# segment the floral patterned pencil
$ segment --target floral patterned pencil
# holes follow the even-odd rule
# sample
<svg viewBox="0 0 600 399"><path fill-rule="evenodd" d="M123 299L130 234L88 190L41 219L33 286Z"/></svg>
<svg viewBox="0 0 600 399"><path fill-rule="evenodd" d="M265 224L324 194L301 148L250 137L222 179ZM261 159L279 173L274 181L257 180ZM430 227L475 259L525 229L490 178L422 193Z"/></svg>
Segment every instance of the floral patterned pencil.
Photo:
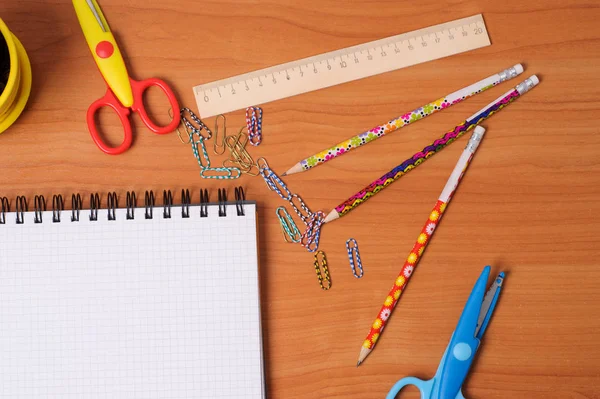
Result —
<svg viewBox="0 0 600 399"><path fill-rule="evenodd" d="M514 78L523 72L523 68L521 64L516 65L436 100L383 124L350 138L305 159L299 162L282 175L283 176L306 171L327 161L366 144L410 124L449 107L499 84L504 81Z"/></svg>
<svg viewBox="0 0 600 399"><path fill-rule="evenodd" d="M415 268L439 223L444 212L476 151L485 132L483 127L477 126L459 159L416 241L401 270L386 298L361 348L357 365L361 364L373 349L391 314L414 271Z"/></svg>
<svg viewBox="0 0 600 399"><path fill-rule="evenodd" d="M539 79L534 74L532 76L504 94L485 107L481 109L451 130L447 132L441 137L412 156L337 206L326 216L324 223L328 223L345 215L365 202L370 198L386 187L399 179L407 173L453 142L465 133L527 92L539 83Z"/></svg>

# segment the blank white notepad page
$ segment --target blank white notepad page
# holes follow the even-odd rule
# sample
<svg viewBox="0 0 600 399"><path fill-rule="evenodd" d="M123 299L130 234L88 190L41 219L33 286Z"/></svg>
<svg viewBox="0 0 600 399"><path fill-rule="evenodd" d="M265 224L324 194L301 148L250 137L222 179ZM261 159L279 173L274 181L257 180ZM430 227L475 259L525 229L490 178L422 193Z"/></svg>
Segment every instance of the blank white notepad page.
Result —
<svg viewBox="0 0 600 399"><path fill-rule="evenodd" d="M155 207L153 220L144 219L144 209L135 209L135 220L126 220L125 209L116 209L116 221L107 221L107 210L98 210L98 221L89 221L89 211L82 211L79 223L70 221L70 212L62 212L61 223L52 223L52 212L43 212L43 223L35 224L33 212L25 213L24 224L15 224L14 213L6 214L6 224L0 225L0 398L21 399L253 399L264 398L264 387L258 278L255 204L245 204L245 216L238 216L235 205L227 205L227 217L219 217L217 206L208 207L208 217L202 218L198 207L190 207L190 218L182 218L180 207L173 207L170 220L163 218L163 208Z"/></svg>

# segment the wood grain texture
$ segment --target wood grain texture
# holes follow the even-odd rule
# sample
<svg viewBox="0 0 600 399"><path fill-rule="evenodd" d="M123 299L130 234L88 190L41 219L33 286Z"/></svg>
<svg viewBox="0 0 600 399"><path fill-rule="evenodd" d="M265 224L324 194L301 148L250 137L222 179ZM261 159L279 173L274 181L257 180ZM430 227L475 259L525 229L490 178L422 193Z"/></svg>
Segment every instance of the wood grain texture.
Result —
<svg viewBox="0 0 600 399"><path fill-rule="evenodd" d="M199 188L209 188L216 200L216 188L242 185L259 206L263 309L268 389L271 398L382 398L396 380L407 375L431 378L478 274L486 263L508 274L499 305L464 390L467 398L600 399L600 237L596 215L600 208L600 77L600 6L596 0L474 1L307 1L191 0L100 1L134 78L160 77L172 84L182 103L195 109L192 86L281 63L483 12L492 43L491 47L264 105L264 143L251 154L267 158L272 168L280 173L305 156L516 63L525 64L524 77L537 73L542 84L485 123L487 135L375 351L359 369L355 367L360 345L415 238L467 140L463 138L349 215L323 229L321 248L327 252L334 287L328 292L320 291L313 271L313 256L300 247L284 243L274 213L283 202L257 176L226 183L202 180L189 146L182 145L175 135L154 136L135 118L135 144L129 152L116 158L104 155L91 142L84 119L88 105L106 91L68 0L0 1L0 15L23 43L32 61L34 83L31 101L16 125L0 136L0 196L14 197L81 192L87 200L90 192L117 191L123 205L126 191L193 189L193 201L199 201ZM301 195L312 209L328 210L509 88L507 83L311 171L286 178L289 188ZM358 280L351 275L343 243L351 236L358 240L365 269L364 279ZM147 100L155 114L165 119L168 106L154 90ZM115 140L121 134L116 115L100 115L109 136ZM244 125L242 111L227 115L230 129ZM399 395L403 398L419 397L414 390Z"/></svg>

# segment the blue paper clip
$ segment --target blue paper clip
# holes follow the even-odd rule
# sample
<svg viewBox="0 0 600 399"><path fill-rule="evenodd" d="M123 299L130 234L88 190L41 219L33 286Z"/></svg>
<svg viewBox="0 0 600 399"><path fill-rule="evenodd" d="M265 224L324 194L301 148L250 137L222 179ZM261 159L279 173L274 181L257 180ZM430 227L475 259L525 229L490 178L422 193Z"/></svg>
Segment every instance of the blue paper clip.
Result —
<svg viewBox="0 0 600 399"><path fill-rule="evenodd" d="M350 264L351 270L355 278L361 278L364 273L360 256L357 241L353 238L351 238L346 241L346 247ZM359 274L357 274L357 269L359 270Z"/></svg>

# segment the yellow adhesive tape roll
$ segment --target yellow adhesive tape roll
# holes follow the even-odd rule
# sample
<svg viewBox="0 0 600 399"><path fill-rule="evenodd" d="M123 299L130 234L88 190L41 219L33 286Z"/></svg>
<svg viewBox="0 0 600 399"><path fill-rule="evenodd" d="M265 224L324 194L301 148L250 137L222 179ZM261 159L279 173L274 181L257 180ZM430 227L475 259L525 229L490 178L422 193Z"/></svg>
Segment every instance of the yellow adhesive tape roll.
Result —
<svg viewBox="0 0 600 399"><path fill-rule="evenodd" d="M14 123L23 110L29 97L31 90L32 79L31 66L28 57L24 48L18 39L10 31L1 18L0 21L0 31L2 38L6 43L10 59L8 78L4 89L0 95L0 134L7 129Z"/></svg>

